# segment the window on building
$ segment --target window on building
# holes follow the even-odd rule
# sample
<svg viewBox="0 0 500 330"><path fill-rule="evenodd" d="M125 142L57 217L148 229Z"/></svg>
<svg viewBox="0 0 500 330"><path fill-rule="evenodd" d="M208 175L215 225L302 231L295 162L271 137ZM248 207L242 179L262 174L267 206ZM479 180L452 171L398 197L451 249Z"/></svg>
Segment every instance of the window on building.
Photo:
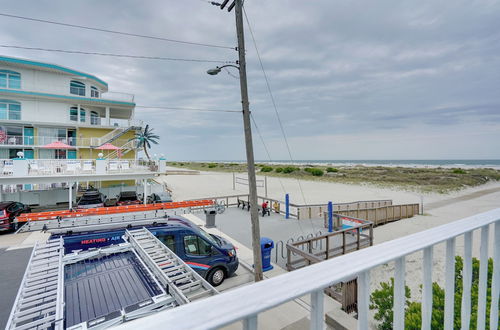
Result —
<svg viewBox="0 0 500 330"><path fill-rule="evenodd" d="M0 70L0 87L6 88L19 89L21 88L21 77L20 73L14 71L6 70Z"/></svg>
<svg viewBox="0 0 500 330"><path fill-rule="evenodd" d="M97 87L93 86L91 86L91 97L95 98L99 98L99 91Z"/></svg>
<svg viewBox="0 0 500 330"><path fill-rule="evenodd" d="M199 237L195 235L186 235L184 238L185 252L188 254L192 255L205 256L210 255L212 250L211 245L204 240Z"/></svg>
<svg viewBox="0 0 500 330"><path fill-rule="evenodd" d="M91 111L90 113L91 125L98 125L100 124L100 120L99 115L96 111Z"/></svg>
<svg viewBox="0 0 500 330"><path fill-rule="evenodd" d="M73 121L78 121L78 107L71 107L70 110L70 120ZM85 122L85 118L86 110L82 108L80 108L80 122Z"/></svg>
<svg viewBox="0 0 500 330"><path fill-rule="evenodd" d="M5 119L20 120L21 118L21 106L20 102L15 101L11 100L0 100L0 119Z"/></svg>
<svg viewBox="0 0 500 330"><path fill-rule="evenodd" d="M85 96L85 84L81 82L73 80L70 83L70 93L73 94L81 96Z"/></svg>

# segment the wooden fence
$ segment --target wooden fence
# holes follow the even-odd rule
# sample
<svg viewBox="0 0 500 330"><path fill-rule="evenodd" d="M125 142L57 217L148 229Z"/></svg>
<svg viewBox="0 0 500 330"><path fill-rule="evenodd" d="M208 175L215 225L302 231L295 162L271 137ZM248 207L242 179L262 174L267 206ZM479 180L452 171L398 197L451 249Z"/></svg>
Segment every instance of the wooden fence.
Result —
<svg viewBox="0 0 500 330"><path fill-rule="evenodd" d="M287 244L287 270L290 271L315 263L335 257L339 255L346 254L373 245L373 224L368 222L357 227L345 229L296 242ZM348 313L357 312L357 283L356 279L351 279L336 285L325 289L325 293L341 303L342 309ZM353 237L353 241L349 242Z"/></svg>
<svg viewBox="0 0 500 330"><path fill-rule="evenodd" d="M337 214L350 217L353 217L373 222L375 226L381 225L390 222L412 217L419 214L420 209L420 205L417 203L413 204L409 204L395 205L385 206L373 208L352 210L348 210L336 212ZM328 225L327 220L327 215L324 215L325 223L325 227L329 226Z"/></svg>

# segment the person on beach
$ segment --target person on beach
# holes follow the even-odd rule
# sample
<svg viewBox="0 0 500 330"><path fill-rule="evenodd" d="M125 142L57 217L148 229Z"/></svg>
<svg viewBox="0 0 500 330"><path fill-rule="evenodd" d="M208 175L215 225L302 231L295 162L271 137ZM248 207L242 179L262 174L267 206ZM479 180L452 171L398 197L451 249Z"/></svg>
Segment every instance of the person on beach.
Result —
<svg viewBox="0 0 500 330"><path fill-rule="evenodd" d="M261 206L262 206L262 216L265 216L266 213L269 213L268 209L268 205L267 201L264 201Z"/></svg>

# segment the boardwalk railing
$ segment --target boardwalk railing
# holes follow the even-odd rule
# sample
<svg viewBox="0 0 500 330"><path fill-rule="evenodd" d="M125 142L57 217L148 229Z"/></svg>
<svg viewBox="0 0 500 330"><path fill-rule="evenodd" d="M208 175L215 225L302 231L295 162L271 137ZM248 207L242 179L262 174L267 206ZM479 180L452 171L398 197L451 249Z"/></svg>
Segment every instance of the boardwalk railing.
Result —
<svg viewBox="0 0 500 330"><path fill-rule="evenodd" d="M444 329L453 329L455 302L455 260L456 238L463 237L465 242L464 251L463 292L461 304L456 308L460 311L462 328L469 329L471 315L471 299L473 231L479 230L481 235L480 246L480 264L477 315L479 328L484 329L486 316L487 290L491 290L490 329L498 329L498 314L500 290L500 209L493 210L380 244L308 266L301 269L229 291L220 295L153 315L122 325L122 329L154 329L161 328L168 324L175 325L176 329L216 329L242 320L245 329L257 329L259 314L302 296L311 295L310 329L324 329L324 301L323 290L346 279L357 277L358 305L358 329L369 329L369 320L370 272L373 268L395 260L396 265L394 273L394 329L404 329L405 297L405 257L413 253L423 251L422 329L430 329L432 309L433 256L434 248L437 244L445 242L445 293ZM489 231L493 228L493 275L490 288L488 288L487 268L488 264Z"/></svg>
<svg viewBox="0 0 500 330"><path fill-rule="evenodd" d="M290 211L289 216L300 220L304 219L321 218L327 212L328 208L327 204L321 204L303 205L290 203L289 205ZM383 207L392 205L392 200L372 200L368 201L359 201L343 203L335 203L332 210L336 213L353 210L363 210L369 208ZM235 194L237 195L232 195L203 198L213 200L217 203L225 204L227 207L239 205L238 200L248 202L249 198L249 194ZM258 204L260 205L266 200L272 212L274 212L285 215L285 202L280 200L261 196L258 196Z"/></svg>
<svg viewBox="0 0 500 330"><path fill-rule="evenodd" d="M420 204L414 203L416 204L406 204L383 206L374 208L358 209L345 210L336 212L338 214L343 215L349 217L353 217L365 220L372 222L376 226L384 224L390 222L412 217L419 214L420 208ZM324 212L325 228L329 227L328 226L327 221L327 214Z"/></svg>

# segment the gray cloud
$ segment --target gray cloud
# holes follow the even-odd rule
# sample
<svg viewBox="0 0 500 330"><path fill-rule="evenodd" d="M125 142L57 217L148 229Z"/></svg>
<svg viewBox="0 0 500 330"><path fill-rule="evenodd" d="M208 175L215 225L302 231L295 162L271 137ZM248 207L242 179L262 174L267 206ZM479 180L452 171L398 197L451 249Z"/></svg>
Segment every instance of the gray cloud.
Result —
<svg viewBox="0 0 500 330"><path fill-rule="evenodd" d="M500 138L500 5L498 1L458 1L437 3L433 1L379 1L335 2L328 0L306 1L280 1L246 0L246 7L295 158L352 158L367 159L374 151L371 141L391 141L392 148L378 148L377 158L399 158L464 157L499 158L497 146ZM203 1L191 0L177 2L169 1L37 1L4 2L1 11L9 13L145 34L231 46L235 45L234 16ZM144 105L231 109L240 109L239 81L226 74L214 77L204 74L211 64L135 60L2 49L3 54L53 62L91 72L108 81L111 89L135 94L137 103ZM176 159L244 159L244 151L240 114L167 111L136 108L137 117L150 123L163 140L154 151ZM237 60L237 53L231 50L197 47L99 33L4 18L0 21L0 38L7 44L146 55L223 60ZM253 114L274 158L286 158L283 142L248 29L246 35L250 100ZM451 147L465 129L476 133L459 148ZM421 144L401 139L405 131L426 141ZM260 141L255 138L257 157L265 158ZM440 136L430 151L427 136ZM393 145L393 141L400 141L401 147Z"/></svg>

